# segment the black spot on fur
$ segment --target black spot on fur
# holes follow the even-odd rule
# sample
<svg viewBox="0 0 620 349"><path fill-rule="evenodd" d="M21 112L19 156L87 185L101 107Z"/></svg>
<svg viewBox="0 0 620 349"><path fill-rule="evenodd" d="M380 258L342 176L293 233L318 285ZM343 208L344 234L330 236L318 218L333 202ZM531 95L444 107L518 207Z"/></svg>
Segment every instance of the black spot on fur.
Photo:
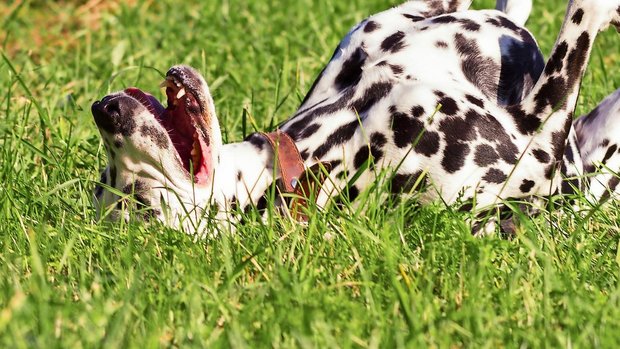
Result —
<svg viewBox="0 0 620 349"><path fill-rule="evenodd" d="M457 33L455 36L456 49L462 58L461 66L463 73L468 80L482 91L487 97L494 97L497 90L497 86L496 81L501 68L491 58L483 56L477 43L476 40L466 38L463 34Z"/></svg>
<svg viewBox="0 0 620 349"><path fill-rule="evenodd" d="M486 167L490 165L494 164L499 160L499 156L493 147L486 144L482 144L476 147L474 160L477 165L481 167Z"/></svg>
<svg viewBox="0 0 620 349"><path fill-rule="evenodd" d="M601 201L604 201L610 198L612 192L614 192L617 187L620 183L620 178L616 176L613 176L608 182L607 188L609 189L605 191L601 197Z"/></svg>
<svg viewBox="0 0 620 349"><path fill-rule="evenodd" d="M356 120L342 126L329 136L325 142L314 151L313 156L320 159L331 150L334 146L342 144L346 142L352 138L359 126L359 122L356 118Z"/></svg>
<svg viewBox="0 0 620 349"><path fill-rule="evenodd" d="M540 114L544 112L545 108L550 107L554 109L560 108L566 105L566 99L567 87L565 79L560 76L552 76L546 81L535 96L536 106L535 113Z"/></svg>
<svg viewBox="0 0 620 349"><path fill-rule="evenodd" d="M541 149L534 149L532 153L539 162L545 164L549 163L551 159L549 154L543 150Z"/></svg>
<svg viewBox="0 0 620 349"><path fill-rule="evenodd" d="M574 156L573 147L569 144L568 143L565 150L565 154L566 161L570 164L574 164Z"/></svg>
<svg viewBox="0 0 620 349"><path fill-rule="evenodd" d="M445 138L448 143L453 144L459 142L469 142L475 140L477 136L475 128L475 123L470 120L465 120L459 117L451 117L445 119L441 121L439 125L439 129L443 134Z"/></svg>
<svg viewBox="0 0 620 349"><path fill-rule="evenodd" d="M529 135L538 130L541 124L541 120L534 114L526 114L524 110L521 109L519 105L515 105L507 107L507 111L511 114L521 134Z"/></svg>
<svg viewBox="0 0 620 349"><path fill-rule="evenodd" d="M438 133L433 131L425 131L422 135L417 141L414 148L415 151L428 157L432 156L438 152L440 143L440 137Z"/></svg>
<svg viewBox="0 0 620 349"><path fill-rule="evenodd" d="M358 169L368 161L372 161L371 159L370 150L368 145L363 145L357 152L354 158L354 165L356 169Z"/></svg>
<svg viewBox="0 0 620 349"><path fill-rule="evenodd" d="M444 156L442 160L442 165L445 170L449 173L453 173L461 169L464 165L466 157L469 153L470 149L468 145L463 143L453 143L447 145L444 151Z"/></svg>
<svg viewBox="0 0 620 349"><path fill-rule="evenodd" d="M157 147L161 149L166 149L168 146L168 136L162 131L153 126L150 126L145 124L140 127L140 133L142 137L146 138L150 138Z"/></svg>
<svg viewBox="0 0 620 349"><path fill-rule="evenodd" d="M566 133L561 131L559 132L553 132L552 135L551 145L552 145L553 152L552 154L553 156L552 160L560 162L563 158L565 148L567 141L564 136Z"/></svg>
<svg viewBox="0 0 620 349"><path fill-rule="evenodd" d="M379 149L383 148L387 142L387 141L386 137L382 134L378 132L376 132L371 135L371 143L372 147Z"/></svg>
<svg viewBox="0 0 620 349"><path fill-rule="evenodd" d="M495 18L488 18L486 21L486 23L488 23L492 25L497 27L501 27L501 25L499 21Z"/></svg>
<svg viewBox="0 0 620 349"><path fill-rule="evenodd" d="M306 161L309 157L310 155L308 149L306 149L300 152L300 157L301 155L302 160Z"/></svg>
<svg viewBox="0 0 620 349"><path fill-rule="evenodd" d="M414 15L408 14L403 14L404 17L409 19L410 20L414 22L418 22L424 20L425 18L421 16Z"/></svg>
<svg viewBox="0 0 620 349"><path fill-rule="evenodd" d="M295 133L304 128L313 120L318 117L334 113L347 107L354 95L355 95L356 89L353 88L347 89L341 94L339 99L332 103L328 104L322 104L323 102L319 103L320 106L314 106L300 111L295 115L304 115L300 117L295 117L289 122L281 128L291 133Z"/></svg>
<svg viewBox="0 0 620 349"><path fill-rule="evenodd" d="M152 205L148 197L147 198L147 193L149 189L147 185L142 181L138 180L133 183L126 185L122 190L123 194L132 195L136 203L136 209L142 210L147 208ZM145 211L145 217L152 217L157 214L151 210ZM117 204L117 208L122 208L122 203L119 201Z"/></svg>
<svg viewBox="0 0 620 349"><path fill-rule="evenodd" d="M408 147L414 145L415 152L429 156L435 154L439 149L439 143L440 139L439 135L435 132L425 130L424 123L418 119L412 118L403 113L393 113L391 120L391 127L393 131L393 139L396 146L400 148Z"/></svg>
<svg viewBox="0 0 620 349"><path fill-rule="evenodd" d="M577 40L577 43L569 55L567 61L570 62L568 72L567 70L568 82L568 87L573 88L577 82L581 79L581 76L587 62L588 55L588 51L591 43L590 36L587 32L583 32Z"/></svg>
<svg viewBox="0 0 620 349"><path fill-rule="evenodd" d="M383 51L388 52L394 53L399 51L405 47L404 41L405 35L402 31L399 31L389 36L381 43L381 47Z"/></svg>
<svg viewBox="0 0 620 349"><path fill-rule="evenodd" d="M345 201L346 202L352 202L358 197L360 193L358 188L354 185L350 185L352 186L347 186L343 188L340 194L335 200L335 204L340 207L344 206Z"/></svg>
<svg viewBox="0 0 620 349"><path fill-rule="evenodd" d="M500 184L505 182L507 178L506 174L500 170L495 168L490 168L482 179L486 181L491 183Z"/></svg>
<svg viewBox="0 0 620 349"><path fill-rule="evenodd" d="M393 132L393 139L396 146L400 148L403 148L411 145L414 139L415 135L419 134L423 129L423 124L421 121L411 118L404 113L397 112L392 114L391 119L391 128Z"/></svg>
<svg viewBox="0 0 620 349"><path fill-rule="evenodd" d="M425 111L423 107L421 106L413 106L411 109L411 115L416 118L418 118L424 115L425 113Z"/></svg>
<svg viewBox="0 0 620 349"><path fill-rule="evenodd" d="M356 85L360 81L363 70L362 69L363 66L367 57L367 53L363 49L362 47L358 47L351 56L344 62L341 70L335 79L335 85L338 90L341 91L346 88Z"/></svg>
<svg viewBox="0 0 620 349"><path fill-rule="evenodd" d="M242 173L241 171L237 171L237 177L236 175L237 181L241 181L242 177Z"/></svg>
<svg viewBox="0 0 620 349"><path fill-rule="evenodd" d="M530 192L534 186L535 184L535 182L530 180L524 179L522 183L519 188L521 192L525 194Z"/></svg>
<svg viewBox="0 0 620 349"><path fill-rule="evenodd" d="M457 21L457 20L454 16L448 15L442 15L444 16L440 16L433 19L433 23L441 24L452 23Z"/></svg>
<svg viewBox="0 0 620 349"><path fill-rule="evenodd" d="M507 18L503 16L499 16L498 19L501 27L506 28L514 32L520 32L522 29Z"/></svg>
<svg viewBox="0 0 620 349"><path fill-rule="evenodd" d="M114 146L118 149L122 148L124 145L123 141L121 140L115 140L113 144L114 144Z"/></svg>
<svg viewBox="0 0 620 349"><path fill-rule="evenodd" d="M256 208L260 214L266 210L268 204L268 200L266 196L267 195L264 195L258 200L256 204Z"/></svg>
<svg viewBox="0 0 620 349"><path fill-rule="evenodd" d="M437 41L435 44L436 47L441 48L448 48L448 43L447 43L444 41Z"/></svg>
<svg viewBox="0 0 620 349"><path fill-rule="evenodd" d="M411 174L395 174L392 179L390 189L392 194L399 194L405 192L411 192L415 187L416 191L422 191L424 188L424 181L419 177L423 176L423 171L419 171Z"/></svg>
<svg viewBox="0 0 620 349"><path fill-rule="evenodd" d="M484 103L482 100L475 97L471 95L468 94L464 97L466 97L467 101L481 108L484 108Z"/></svg>
<svg viewBox="0 0 620 349"><path fill-rule="evenodd" d="M399 65L395 65L391 64L389 65L392 71L395 75L399 75L403 73L404 71L404 70L403 66Z"/></svg>
<svg viewBox="0 0 620 349"><path fill-rule="evenodd" d="M348 195L349 201L354 201L359 195L359 189L355 186L351 186L348 190Z"/></svg>
<svg viewBox="0 0 620 349"><path fill-rule="evenodd" d="M314 123L302 129L297 131L296 133L290 132L291 138L296 141L304 140L305 139L310 137L314 134L320 129L321 125L317 123Z"/></svg>
<svg viewBox="0 0 620 349"><path fill-rule="evenodd" d="M360 115L364 114L379 101L388 95L391 90L394 86L389 82L377 82L370 86L364 93L362 97L352 102L351 107L354 110Z"/></svg>
<svg viewBox="0 0 620 349"><path fill-rule="evenodd" d="M378 23L374 21L368 21L365 26L364 28L364 32L369 33L381 28L381 25Z"/></svg>
<svg viewBox="0 0 620 349"><path fill-rule="evenodd" d="M518 148L511 142L507 142L509 143L500 143L498 144L496 149L502 159L503 160L509 164L513 164L513 165L517 163Z"/></svg>
<svg viewBox="0 0 620 349"><path fill-rule="evenodd" d="M110 166L110 186L114 188L116 187L117 174L117 170L115 166Z"/></svg>
<svg viewBox="0 0 620 349"><path fill-rule="evenodd" d="M614 176L609 180L608 185L608 186L611 191L615 191L618 185L619 183L620 185L620 177L616 176ZM619 9L620 11L620 8Z"/></svg>
<svg viewBox="0 0 620 349"><path fill-rule="evenodd" d="M468 19L463 18L458 21L465 30L475 32L480 30L481 26L477 23L469 19Z"/></svg>
<svg viewBox="0 0 620 349"><path fill-rule="evenodd" d="M383 148L387 142L386 138L382 133L376 132L371 135L370 144L370 156L374 159L374 163L380 161L383 156ZM357 165L356 168L360 168Z"/></svg>
<svg viewBox="0 0 620 349"><path fill-rule="evenodd" d="M610 146L607 150L602 161L602 164L606 164L607 162L614 154L618 148L617 145L613 144L615 145Z"/></svg>
<svg viewBox="0 0 620 349"><path fill-rule="evenodd" d="M610 140L606 138L604 139L603 140L600 145L602 147L607 147L609 145L610 141Z"/></svg>
<svg viewBox="0 0 620 349"><path fill-rule="evenodd" d="M239 207L239 201L237 197L233 195L234 196L230 199L229 206L229 207L231 211L236 211Z"/></svg>
<svg viewBox="0 0 620 349"><path fill-rule="evenodd" d="M249 142L251 144L259 150L263 151L265 144L266 146L267 141L264 137L258 133L252 133L246 137L245 141Z"/></svg>
<svg viewBox="0 0 620 349"><path fill-rule="evenodd" d="M552 55L549 59L545 68L545 74L551 74L555 72L561 72L563 65L563 61L566 56L568 52L568 44L564 41L558 44Z"/></svg>
<svg viewBox="0 0 620 349"><path fill-rule="evenodd" d="M584 11L580 8L576 10L571 19L573 23L578 25L581 24L582 19L584 14Z"/></svg>
<svg viewBox="0 0 620 349"><path fill-rule="evenodd" d="M459 110L459 109L454 99L453 99L449 97L444 97L437 102L442 105L440 111L445 114L450 116L454 116Z"/></svg>

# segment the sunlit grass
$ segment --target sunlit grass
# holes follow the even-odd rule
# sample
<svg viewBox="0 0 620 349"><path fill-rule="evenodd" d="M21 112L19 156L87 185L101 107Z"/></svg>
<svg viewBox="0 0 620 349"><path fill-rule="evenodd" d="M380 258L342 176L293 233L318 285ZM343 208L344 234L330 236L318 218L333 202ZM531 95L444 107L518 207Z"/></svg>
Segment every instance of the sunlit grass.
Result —
<svg viewBox="0 0 620 349"><path fill-rule="evenodd" d="M617 203L595 209L587 219L582 214L545 212L536 217L522 217L522 227L515 239L473 238L464 222L468 215L438 204L419 208L413 200L397 203L386 201L380 186L367 192L360 208L331 209L315 216L307 227L276 217L271 225L252 217L235 234L198 242L183 233L156 225L96 224L90 193L106 158L89 111L91 102L111 91L134 85L157 94L163 71L173 64L184 63L197 67L210 82L226 141L238 141L254 127L264 131L291 115L342 37L356 21L398 2L303 0L281 2L213 0L193 4L168 1L96 2L19 2L0 5L0 36L3 54L0 65L0 347L278 347L617 347L620 343L620 262ZM618 36L610 30L597 40L576 113L586 113L620 84ZM563 18L564 1L535 2L535 11L528 25L547 55ZM255 120L243 127L243 113ZM490 0L476 5L490 7Z"/></svg>

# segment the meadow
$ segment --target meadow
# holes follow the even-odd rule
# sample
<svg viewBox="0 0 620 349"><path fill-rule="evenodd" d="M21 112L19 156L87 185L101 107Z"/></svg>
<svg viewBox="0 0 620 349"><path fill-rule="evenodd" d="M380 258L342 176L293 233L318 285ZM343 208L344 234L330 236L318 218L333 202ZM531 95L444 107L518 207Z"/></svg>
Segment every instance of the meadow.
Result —
<svg viewBox="0 0 620 349"><path fill-rule="evenodd" d="M90 112L91 103L112 91L134 85L163 97L158 87L167 68L180 62L194 66L206 76L213 93L226 142L240 141L249 131L268 130L292 114L348 28L367 16L400 2L393 0L291 0L273 1L211 0L180 3L172 0L90 1L18 1L0 3L0 348L186 348L190 347L279 348L540 348L620 348L620 243L618 203L591 207L583 212L551 209L533 217L521 217L522 224L515 238L473 238L465 221L469 214L439 204L421 207L411 201L386 202L377 186L360 195L360 204L316 213L307 227L274 215L264 221L255 217L233 234L202 240L156 224L98 222L92 205L92 190L107 159ZM620 84L620 37L611 28L597 39L575 115L587 113ZM563 19L566 0L537 1L527 26L548 56ZM493 7L493 1L474 1L477 8Z"/></svg>

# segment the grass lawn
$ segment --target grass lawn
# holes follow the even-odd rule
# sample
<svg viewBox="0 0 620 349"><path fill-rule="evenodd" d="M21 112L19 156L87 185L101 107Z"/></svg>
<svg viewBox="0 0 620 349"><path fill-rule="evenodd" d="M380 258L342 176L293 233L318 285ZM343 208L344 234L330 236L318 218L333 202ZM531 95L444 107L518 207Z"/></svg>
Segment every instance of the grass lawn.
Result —
<svg viewBox="0 0 620 349"><path fill-rule="evenodd" d="M293 113L338 42L353 24L370 14L398 3L394 0L291 0L273 1L213 0L180 3L170 0L98 1L32 1L0 3L0 304L0 348L107 348L196 347L275 348L520 347L619 348L620 344L620 243L618 203L593 208L587 218L566 208L563 216L553 211L523 220L524 226L515 239L473 238L464 222L467 215L442 206L417 207L414 202L388 203L373 188L361 196L359 208L334 209L316 216L307 228L282 218L252 219L234 235L198 242L180 232L157 225L97 224L91 202L91 189L107 159L90 112L90 104L107 93L132 85L157 93L162 74L172 64L185 63L197 67L210 82L226 141L239 141L253 128L242 124L243 115L251 117L259 130L267 130ZM620 85L620 37L611 29L597 40L576 113L584 114ZM563 19L566 0L537 1L528 26L548 55ZM492 7L491 1L477 1L476 7Z"/></svg>

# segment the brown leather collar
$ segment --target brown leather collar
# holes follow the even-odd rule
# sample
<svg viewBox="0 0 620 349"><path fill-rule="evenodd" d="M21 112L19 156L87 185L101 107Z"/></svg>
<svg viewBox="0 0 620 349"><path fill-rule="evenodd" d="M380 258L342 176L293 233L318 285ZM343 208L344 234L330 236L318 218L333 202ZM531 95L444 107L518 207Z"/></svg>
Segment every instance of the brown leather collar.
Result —
<svg viewBox="0 0 620 349"><path fill-rule="evenodd" d="M303 160L301 158L298 148L292 139L285 133L277 129L275 132L265 133L259 133L268 140L274 151L278 167L281 173L281 177L285 191L288 193L293 193L305 168Z"/></svg>
<svg viewBox="0 0 620 349"><path fill-rule="evenodd" d="M326 178L325 174L331 170L330 165L319 163L306 170L305 166L295 142L285 133L277 129L275 132L265 133L258 133L267 139L274 151L277 165L281 175L281 181L283 186L284 192L292 195L289 206L292 217L298 221L307 222L309 218L306 213L310 199L316 200L322 184Z"/></svg>

